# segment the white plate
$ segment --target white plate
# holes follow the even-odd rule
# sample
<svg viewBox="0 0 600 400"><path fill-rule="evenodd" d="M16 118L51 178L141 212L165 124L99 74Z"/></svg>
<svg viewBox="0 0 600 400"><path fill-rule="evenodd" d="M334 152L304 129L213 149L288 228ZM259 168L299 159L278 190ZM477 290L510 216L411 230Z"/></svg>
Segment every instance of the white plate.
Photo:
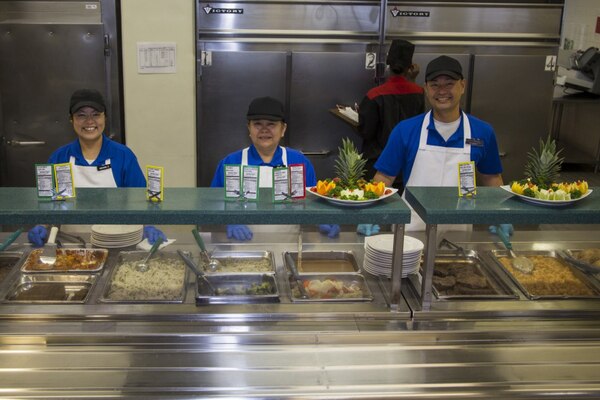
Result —
<svg viewBox="0 0 600 400"><path fill-rule="evenodd" d="M131 234L143 230L143 225L93 225L91 228L92 232L94 232L103 235L117 236Z"/></svg>
<svg viewBox="0 0 600 400"><path fill-rule="evenodd" d="M311 190L312 189L317 187L313 186L314 187L307 187L307 192L311 194L326 200L333 204L350 207L358 207L370 205L393 195L399 190L395 188L390 188L386 187L385 191L390 190L391 192L383 195L376 199L364 200L356 201L358 200L344 200L332 198L325 196Z"/></svg>
<svg viewBox="0 0 600 400"><path fill-rule="evenodd" d="M365 238L365 242L367 246L374 250L385 253L391 254L393 251L393 246L394 234L382 234L380 235L370 236ZM411 253L423 250L424 246L423 242L415 238L405 235L404 238L403 250L403 254Z"/></svg>
<svg viewBox="0 0 600 400"><path fill-rule="evenodd" d="M511 194L516 196L529 203L533 204L553 207L569 205L574 203L585 198L590 195L594 191L590 189L584 194L580 198L568 200L545 200L533 198L516 193L512 191L509 185L502 185L500 187Z"/></svg>

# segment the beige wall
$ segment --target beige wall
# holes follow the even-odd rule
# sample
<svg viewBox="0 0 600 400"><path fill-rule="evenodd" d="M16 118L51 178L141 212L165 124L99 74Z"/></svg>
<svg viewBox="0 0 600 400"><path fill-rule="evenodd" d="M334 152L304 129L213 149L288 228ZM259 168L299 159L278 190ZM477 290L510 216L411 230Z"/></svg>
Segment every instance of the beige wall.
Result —
<svg viewBox="0 0 600 400"><path fill-rule="evenodd" d="M122 11L122 39L125 123L126 143L135 153L143 169L148 164L165 166L165 187L196 186L195 74L194 0L125 0L121 3ZM137 42L175 42L177 47L176 69L176 74L137 74Z"/></svg>

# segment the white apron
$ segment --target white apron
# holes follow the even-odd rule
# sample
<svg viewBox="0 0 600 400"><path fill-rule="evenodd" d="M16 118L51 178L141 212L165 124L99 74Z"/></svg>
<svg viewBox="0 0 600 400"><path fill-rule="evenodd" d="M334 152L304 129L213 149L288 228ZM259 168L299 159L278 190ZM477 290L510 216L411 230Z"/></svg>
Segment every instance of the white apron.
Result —
<svg viewBox="0 0 600 400"><path fill-rule="evenodd" d="M291 233L298 232L298 227L295 225L249 225L250 229L254 232ZM272 173L273 167L269 166L259 166L259 188L272 188L273 184L272 177ZM249 147L243 149L242 153L241 166L248 166L248 155ZM285 147L279 146L282 150L282 159L283 165L288 166L287 157L287 150Z"/></svg>
<svg viewBox="0 0 600 400"><path fill-rule="evenodd" d="M75 157L71 156L69 161L71 165L73 173L73 183L76 188L116 188L117 186L111 167L99 171L97 166L83 166L75 165ZM79 233L89 233L91 230L91 225L78 225L64 224L59 228L68 233L78 234ZM106 159L105 165L110 165L110 159Z"/></svg>
<svg viewBox="0 0 600 400"><path fill-rule="evenodd" d="M273 184L272 179L272 172L273 168L269 166L259 166L259 188L272 188ZM241 166L248 166L248 155L249 147L243 149L242 153ZM279 146L282 150L282 159L283 165L287 166L287 148Z"/></svg>
<svg viewBox="0 0 600 400"><path fill-rule="evenodd" d="M469 121L465 113L462 111L464 137L462 148L452 148L429 145L427 143L428 131L431 115L431 111L426 114L421 128L419 146L410 176L405 186L410 187L436 186L449 187L458 185L458 175L457 166L459 162L470 162L471 145L469 144L471 136L471 130ZM407 231L425 231L425 224L423 221L411 207L411 222L405 227ZM442 225L437 228L440 233L440 227L443 231L454 230L467 230L471 225Z"/></svg>

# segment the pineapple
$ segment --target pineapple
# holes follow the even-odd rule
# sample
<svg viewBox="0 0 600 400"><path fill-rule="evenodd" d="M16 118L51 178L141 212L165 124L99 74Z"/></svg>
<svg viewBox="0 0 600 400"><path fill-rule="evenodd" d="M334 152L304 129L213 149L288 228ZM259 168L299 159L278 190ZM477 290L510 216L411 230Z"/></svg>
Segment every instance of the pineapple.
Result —
<svg viewBox="0 0 600 400"><path fill-rule="evenodd" d="M339 179L340 186L350 189L357 188L366 171L365 167L366 161L358 151L351 140L345 137L342 141L342 147L339 148L339 156L335 163L334 169Z"/></svg>
<svg viewBox="0 0 600 400"><path fill-rule="evenodd" d="M531 152L528 153L528 161L525 167L525 175L534 183L543 187L548 187L554 182L556 182L559 174L564 157L558 157L562 150L556 150L556 143L549 135L545 143L541 138L540 141L540 149L539 154L534 147Z"/></svg>

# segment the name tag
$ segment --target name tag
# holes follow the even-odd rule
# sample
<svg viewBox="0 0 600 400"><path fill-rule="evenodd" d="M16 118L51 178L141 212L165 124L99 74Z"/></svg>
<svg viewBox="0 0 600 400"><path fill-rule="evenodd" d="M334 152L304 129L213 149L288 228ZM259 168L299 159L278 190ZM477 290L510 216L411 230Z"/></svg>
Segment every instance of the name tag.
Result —
<svg viewBox="0 0 600 400"><path fill-rule="evenodd" d="M470 139L466 139L465 142L466 144L470 144L471 146L482 147L484 146L483 140L482 139L472 138L468 138Z"/></svg>
<svg viewBox="0 0 600 400"><path fill-rule="evenodd" d="M97 170L99 171L108 170L106 169L111 169L111 165L110 164L106 164L106 165L97 166Z"/></svg>

